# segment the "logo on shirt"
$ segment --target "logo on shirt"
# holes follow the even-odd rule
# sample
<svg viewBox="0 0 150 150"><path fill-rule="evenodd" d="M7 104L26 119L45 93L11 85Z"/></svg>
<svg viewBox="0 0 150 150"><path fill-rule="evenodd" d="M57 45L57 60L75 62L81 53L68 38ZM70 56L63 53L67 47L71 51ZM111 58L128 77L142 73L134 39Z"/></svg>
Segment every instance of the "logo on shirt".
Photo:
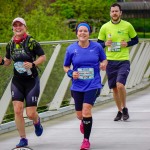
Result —
<svg viewBox="0 0 150 150"><path fill-rule="evenodd" d="M76 49L75 48L74 53L75 56L78 55L78 50Z"/></svg>
<svg viewBox="0 0 150 150"><path fill-rule="evenodd" d="M93 52L94 50L95 49L90 49L90 52Z"/></svg>
<svg viewBox="0 0 150 150"><path fill-rule="evenodd" d="M124 30L118 30L118 34L123 35L124 34Z"/></svg>

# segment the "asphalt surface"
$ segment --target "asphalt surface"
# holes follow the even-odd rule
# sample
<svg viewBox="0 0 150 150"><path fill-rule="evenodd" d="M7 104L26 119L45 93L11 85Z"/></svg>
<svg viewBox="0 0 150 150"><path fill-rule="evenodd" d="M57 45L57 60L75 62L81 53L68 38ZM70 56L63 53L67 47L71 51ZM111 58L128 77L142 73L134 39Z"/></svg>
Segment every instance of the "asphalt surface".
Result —
<svg viewBox="0 0 150 150"><path fill-rule="evenodd" d="M117 113L117 109L114 102L109 102L109 103L94 107L93 112L93 127L90 139L91 145L91 150L150 150L150 87L146 89L137 93L132 94L127 97L127 106L129 110L130 118L128 121L121 121L115 122L113 120ZM79 150L83 137L79 130L80 120L76 119L75 114L68 115L45 122L42 123L44 130L42 137L36 137L33 126L26 127L27 137L29 141L29 147L34 150ZM12 150L19 141L18 131L14 131L0 135L0 150Z"/></svg>

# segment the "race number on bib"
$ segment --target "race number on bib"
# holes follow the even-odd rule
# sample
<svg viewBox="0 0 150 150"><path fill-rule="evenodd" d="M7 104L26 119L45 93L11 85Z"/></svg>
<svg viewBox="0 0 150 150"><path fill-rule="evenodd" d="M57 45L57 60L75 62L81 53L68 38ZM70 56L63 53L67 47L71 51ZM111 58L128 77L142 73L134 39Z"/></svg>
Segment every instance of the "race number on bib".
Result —
<svg viewBox="0 0 150 150"><path fill-rule="evenodd" d="M14 66L17 71L17 72L22 73L26 72L27 71L23 66L23 62L18 62L14 63Z"/></svg>
<svg viewBox="0 0 150 150"><path fill-rule="evenodd" d="M121 50L121 43L119 42L112 42L111 47L111 51L114 52L120 52Z"/></svg>
<svg viewBox="0 0 150 150"><path fill-rule="evenodd" d="M89 79L93 79L94 77L94 69L92 68L78 68L79 75L79 79L85 79L83 80Z"/></svg>

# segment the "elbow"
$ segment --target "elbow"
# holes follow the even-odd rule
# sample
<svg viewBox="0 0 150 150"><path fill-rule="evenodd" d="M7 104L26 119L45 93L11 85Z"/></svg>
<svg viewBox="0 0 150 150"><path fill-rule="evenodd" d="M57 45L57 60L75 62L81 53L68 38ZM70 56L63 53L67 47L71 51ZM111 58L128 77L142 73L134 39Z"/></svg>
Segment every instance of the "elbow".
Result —
<svg viewBox="0 0 150 150"><path fill-rule="evenodd" d="M136 45L137 44L139 43L139 39L137 35L134 39Z"/></svg>
<svg viewBox="0 0 150 150"><path fill-rule="evenodd" d="M63 68L64 72L66 72L66 67L64 65Z"/></svg>
<svg viewBox="0 0 150 150"><path fill-rule="evenodd" d="M10 66L11 62L11 60L6 58L5 56L4 61L4 66Z"/></svg>
<svg viewBox="0 0 150 150"><path fill-rule="evenodd" d="M139 42L139 39L137 39L137 43L136 44L140 43Z"/></svg>
<svg viewBox="0 0 150 150"><path fill-rule="evenodd" d="M42 57L43 62L46 61L46 56L44 55L40 56Z"/></svg>

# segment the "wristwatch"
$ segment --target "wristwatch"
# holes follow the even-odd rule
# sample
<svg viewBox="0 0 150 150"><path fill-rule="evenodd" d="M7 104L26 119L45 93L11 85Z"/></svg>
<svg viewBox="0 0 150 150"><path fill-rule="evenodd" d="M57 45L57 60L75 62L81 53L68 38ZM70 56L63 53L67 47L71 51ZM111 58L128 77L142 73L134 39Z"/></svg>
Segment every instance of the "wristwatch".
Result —
<svg viewBox="0 0 150 150"><path fill-rule="evenodd" d="M32 68L36 66L34 62L32 62Z"/></svg>

